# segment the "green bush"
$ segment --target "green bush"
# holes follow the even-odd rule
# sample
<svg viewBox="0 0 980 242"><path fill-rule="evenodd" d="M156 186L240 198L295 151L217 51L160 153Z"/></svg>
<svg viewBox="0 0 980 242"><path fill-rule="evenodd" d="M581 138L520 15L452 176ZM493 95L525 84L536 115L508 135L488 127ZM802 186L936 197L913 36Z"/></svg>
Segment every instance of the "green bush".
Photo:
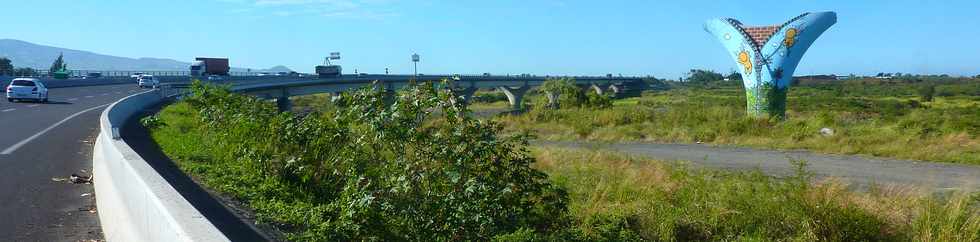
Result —
<svg viewBox="0 0 980 242"><path fill-rule="evenodd" d="M487 240L499 235L528 230L544 234L560 229L566 213L567 199L564 190L549 183L545 174L529 167L536 161L527 153L525 136L500 137L496 133L502 128L493 122L474 120L465 108L450 101L452 94L426 84L402 90L392 105L385 105L381 91L366 89L344 94L335 102L341 108L333 113L316 116L297 117L288 112L280 113L268 102L230 93L227 89L194 83L192 96L185 100L200 126L184 132L173 130L156 130L154 136L169 155L180 162L186 171L206 177L205 183L246 202L254 209L260 221L276 225L287 233L288 239L300 241L345 240ZM192 159L193 155L179 152L174 143L197 139L206 144L209 156ZM163 114L174 116L168 107Z"/></svg>
<svg viewBox="0 0 980 242"><path fill-rule="evenodd" d="M552 106L552 108L606 108L611 107L613 102L611 98L605 95L600 95L594 92L590 88L586 91L576 85L574 79L569 78L548 79L537 89L546 96L550 94L557 95L557 106Z"/></svg>
<svg viewBox="0 0 980 242"><path fill-rule="evenodd" d="M485 103L491 103L504 101L508 101L507 96L503 93L499 91L495 91L491 92L479 92L474 94L472 98L472 102Z"/></svg>
<svg viewBox="0 0 980 242"><path fill-rule="evenodd" d="M929 84L928 84L919 88L919 94L922 101L929 102L933 101L933 98L936 92L936 88L935 85ZM946 96L950 96L948 95L943 95Z"/></svg>

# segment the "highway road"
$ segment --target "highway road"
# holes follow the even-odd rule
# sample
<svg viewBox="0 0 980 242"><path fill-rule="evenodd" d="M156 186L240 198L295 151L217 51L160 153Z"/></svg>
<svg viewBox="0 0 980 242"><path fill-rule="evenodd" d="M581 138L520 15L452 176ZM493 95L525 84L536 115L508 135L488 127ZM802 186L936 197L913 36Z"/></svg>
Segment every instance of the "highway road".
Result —
<svg viewBox="0 0 980 242"><path fill-rule="evenodd" d="M91 154L98 127L98 119L103 109L117 99L142 91L133 84L59 88L49 89L50 103L11 103L4 100L0 101L0 162L3 166L0 180L0 225L0 241L74 241L102 238L97 212L93 212L95 207L94 191L92 184L74 184L67 180L72 173L91 177L92 163Z"/></svg>

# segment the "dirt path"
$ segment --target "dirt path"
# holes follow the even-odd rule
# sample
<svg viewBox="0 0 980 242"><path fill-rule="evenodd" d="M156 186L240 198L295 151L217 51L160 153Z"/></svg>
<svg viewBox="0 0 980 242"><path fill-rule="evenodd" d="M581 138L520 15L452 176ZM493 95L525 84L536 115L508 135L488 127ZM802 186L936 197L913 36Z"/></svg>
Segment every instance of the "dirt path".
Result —
<svg viewBox="0 0 980 242"><path fill-rule="evenodd" d="M805 151L778 151L731 147L719 147L706 145L684 144L620 143L535 141L531 145L576 148L616 150L630 155L669 161L688 161L695 166L724 169L745 170L759 169L765 173L776 176L792 175L795 168L790 159L806 160L808 164L808 169L820 177L836 177L861 187L866 187L870 184L900 184L917 186L939 190L951 190L980 191L980 166L901 160L863 156L818 154Z"/></svg>

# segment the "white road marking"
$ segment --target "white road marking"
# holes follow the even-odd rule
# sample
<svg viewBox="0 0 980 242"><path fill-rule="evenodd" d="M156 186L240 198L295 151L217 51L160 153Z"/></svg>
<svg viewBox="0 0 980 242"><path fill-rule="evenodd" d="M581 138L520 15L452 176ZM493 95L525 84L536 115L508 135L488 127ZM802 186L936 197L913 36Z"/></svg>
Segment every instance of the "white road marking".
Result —
<svg viewBox="0 0 980 242"><path fill-rule="evenodd" d="M80 115L86 112L107 106L112 103L107 103L80 111L71 115L60 121L29 137L11 146L0 152L0 155L8 155L12 153L21 147L26 144L47 132L53 129L75 117Z"/></svg>
<svg viewBox="0 0 980 242"><path fill-rule="evenodd" d="M38 104L33 104L31 105L26 106L28 107L36 107L40 105Z"/></svg>
<svg viewBox="0 0 980 242"><path fill-rule="evenodd" d="M105 96L109 94L108 93L105 93L101 94L101 96Z"/></svg>
<svg viewBox="0 0 980 242"><path fill-rule="evenodd" d="M68 99L68 101L74 101L79 99L77 98L72 98Z"/></svg>
<svg viewBox="0 0 980 242"><path fill-rule="evenodd" d="M117 91L116 90L115 94L121 94L121 92Z"/></svg>
<svg viewBox="0 0 980 242"><path fill-rule="evenodd" d="M8 112L16 110L15 108L8 108L10 109L5 109L1 111L3 112Z"/></svg>
<svg viewBox="0 0 980 242"><path fill-rule="evenodd" d="M95 96L85 96L85 98L92 98Z"/></svg>

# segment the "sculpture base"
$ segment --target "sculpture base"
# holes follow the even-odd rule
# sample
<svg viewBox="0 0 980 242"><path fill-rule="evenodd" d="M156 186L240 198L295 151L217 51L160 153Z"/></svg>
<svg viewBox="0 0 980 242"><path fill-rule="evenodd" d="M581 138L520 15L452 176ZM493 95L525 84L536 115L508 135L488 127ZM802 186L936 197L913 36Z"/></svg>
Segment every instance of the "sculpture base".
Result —
<svg viewBox="0 0 980 242"><path fill-rule="evenodd" d="M785 118L786 103L788 88L779 88L769 83L747 89L746 90L747 112L749 116L760 118L773 118L781 120Z"/></svg>

